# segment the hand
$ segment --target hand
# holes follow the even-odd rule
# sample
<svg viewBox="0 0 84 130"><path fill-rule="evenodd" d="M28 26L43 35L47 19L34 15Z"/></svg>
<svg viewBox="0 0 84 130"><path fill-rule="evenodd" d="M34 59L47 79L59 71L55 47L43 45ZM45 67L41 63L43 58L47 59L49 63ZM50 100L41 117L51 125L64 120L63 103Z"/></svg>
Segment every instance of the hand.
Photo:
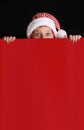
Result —
<svg viewBox="0 0 84 130"><path fill-rule="evenodd" d="M4 36L4 38L3 38L6 43L10 43L14 41L16 38L15 36Z"/></svg>
<svg viewBox="0 0 84 130"><path fill-rule="evenodd" d="M77 42L82 36L80 35L69 35L69 38L72 42L73 43Z"/></svg>

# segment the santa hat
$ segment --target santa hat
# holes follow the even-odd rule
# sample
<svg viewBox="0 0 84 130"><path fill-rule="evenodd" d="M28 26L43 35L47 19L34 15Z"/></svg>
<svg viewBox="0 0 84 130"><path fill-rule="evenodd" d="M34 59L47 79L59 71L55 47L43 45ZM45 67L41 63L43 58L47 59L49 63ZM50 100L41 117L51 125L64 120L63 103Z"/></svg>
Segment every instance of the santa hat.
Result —
<svg viewBox="0 0 84 130"><path fill-rule="evenodd" d="M44 13L46 12L42 13L37 13L37 14L33 16L32 20L29 24L27 28L27 36L29 39L31 35L34 30L38 27L43 26L47 26L52 29L53 33L54 33L55 37L62 38L67 37L67 34L65 30L61 29L60 30L60 25L57 19L52 15L48 13Z"/></svg>

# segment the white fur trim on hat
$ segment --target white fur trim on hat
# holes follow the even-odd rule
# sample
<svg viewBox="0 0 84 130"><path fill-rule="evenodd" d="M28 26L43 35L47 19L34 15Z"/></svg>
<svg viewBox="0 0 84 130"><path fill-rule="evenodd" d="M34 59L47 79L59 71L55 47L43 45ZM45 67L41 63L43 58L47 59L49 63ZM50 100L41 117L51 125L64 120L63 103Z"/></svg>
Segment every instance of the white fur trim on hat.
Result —
<svg viewBox="0 0 84 130"><path fill-rule="evenodd" d="M65 30L61 29L57 32L57 38L67 38L67 32Z"/></svg>
<svg viewBox="0 0 84 130"><path fill-rule="evenodd" d="M43 26L47 26L51 28L52 29L55 36L56 38L57 36L57 31L54 23L53 20L52 20L48 18L39 18L32 20L29 24L27 28L27 37L29 38L33 31L38 27Z"/></svg>

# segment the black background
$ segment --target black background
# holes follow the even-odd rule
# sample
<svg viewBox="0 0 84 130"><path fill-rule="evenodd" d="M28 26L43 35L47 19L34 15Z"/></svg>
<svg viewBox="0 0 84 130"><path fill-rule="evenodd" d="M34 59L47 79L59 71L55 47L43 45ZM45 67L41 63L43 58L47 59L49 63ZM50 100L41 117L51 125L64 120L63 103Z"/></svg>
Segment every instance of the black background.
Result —
<svg viewBox="0 0 84 130"><path fill-rule="evenodd" d="M81 34L83 37L84 31L84 17L84 11L83 2L82 0L78 1L72 0L67 1L69 0L1 0L0 3L0 37L13 35L17 37L18 38L26 38L26 29L28 24L31 20L32 16L36 14L34 13L41 12L47 12L53 14L58 20L60 24L62 29L66 30L68 34Z"/></svg>

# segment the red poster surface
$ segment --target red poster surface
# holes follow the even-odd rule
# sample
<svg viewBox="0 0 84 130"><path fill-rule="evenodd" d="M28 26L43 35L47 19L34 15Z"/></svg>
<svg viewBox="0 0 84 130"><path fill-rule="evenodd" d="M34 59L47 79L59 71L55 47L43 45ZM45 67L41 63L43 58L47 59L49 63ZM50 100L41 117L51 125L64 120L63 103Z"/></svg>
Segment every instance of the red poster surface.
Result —
<svg viewBox="0 0 84 130"><path fill-rule="evenodd" d="M69 39L40 39L36 40L34 39L30 40L26 39L17 39L12 43L8 44L3 41L3 39L0 40L0 120L1 118L0 125L0 130L84 130L84 39L82 39L73 45Z"/></svg>

